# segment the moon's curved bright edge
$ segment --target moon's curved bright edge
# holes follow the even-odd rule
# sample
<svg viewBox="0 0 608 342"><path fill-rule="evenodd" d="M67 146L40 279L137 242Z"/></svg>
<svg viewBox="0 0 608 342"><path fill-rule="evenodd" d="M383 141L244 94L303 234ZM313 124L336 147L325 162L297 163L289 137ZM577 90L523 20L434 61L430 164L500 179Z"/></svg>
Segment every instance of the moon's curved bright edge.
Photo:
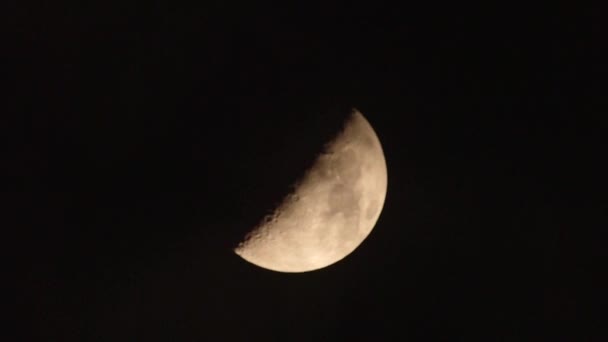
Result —
<svg viewBox="0 0 608 342"><path fill-rule="evenodd" d="M341 130L318 157L314 163L274 212L257 225L233 251L250 263L266 269L282 272L307 272L328 266L344 258L356 249L372 231L379 217L384 204L387 188L387 171L385 158L379 139L371 125L358 110L354 109Z"/></svg>

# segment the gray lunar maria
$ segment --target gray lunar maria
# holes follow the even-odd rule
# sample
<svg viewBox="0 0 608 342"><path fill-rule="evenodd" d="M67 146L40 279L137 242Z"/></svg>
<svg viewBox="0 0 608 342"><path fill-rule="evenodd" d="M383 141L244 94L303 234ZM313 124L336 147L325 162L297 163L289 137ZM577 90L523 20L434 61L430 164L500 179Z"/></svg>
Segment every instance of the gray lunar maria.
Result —
<svg viewBox="0 0 608 342"><path fill-rule="evenodd" d="M385 159L379 139L370 124L359 111L353 110L342 129L326 147L310 168L278 207L249 233L234 251L245 260L266 269L282 272L305 272L322 268L341 260L355 250L371 232L379 217L384 204L387 188L387 172Z"/></svg>

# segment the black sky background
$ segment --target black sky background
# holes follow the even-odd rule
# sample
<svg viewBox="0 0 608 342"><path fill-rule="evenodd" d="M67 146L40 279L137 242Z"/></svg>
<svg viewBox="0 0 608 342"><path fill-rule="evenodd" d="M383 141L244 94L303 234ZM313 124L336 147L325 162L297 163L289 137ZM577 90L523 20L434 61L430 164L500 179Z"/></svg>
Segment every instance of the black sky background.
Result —
<svg viewBox="0 0 608 342"><path fill-rule="evenodd" d="M605 267L606 170L605 166L606 64L601 9L563 7L537 8L413 5L389 8L379 4L263 5L224 2L181 5L158 2L64 6L22 3L5 5L3 13L2 67L6 84L1 133L9 148L2 168L8 172L6 246L13 288L8 297L16 341L203 341L312 340L599 341L606 338L602 273ZM252 266L230 252L242 235L277 203L354 106L364 113L380 137L387 161L389 185L384 209L373 233L347 258L327 268L304 274L277 274Z"/></svg>

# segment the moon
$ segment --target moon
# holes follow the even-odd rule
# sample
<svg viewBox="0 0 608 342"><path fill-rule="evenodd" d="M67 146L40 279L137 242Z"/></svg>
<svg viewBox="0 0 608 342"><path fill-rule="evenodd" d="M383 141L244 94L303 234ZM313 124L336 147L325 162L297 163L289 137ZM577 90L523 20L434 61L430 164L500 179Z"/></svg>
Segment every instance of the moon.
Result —
<svg viewBox="0 0 608 342"><path fill-rule="evenodd" d="M312 271L334 264L354 251L372 231L379 217L384 204L387 188L387 171L385 157L379 140L371 125L358 110L353 109L340 130L317 157L315 161L271 215L266 216L235 248L234 252L245 260L260 267L274 271L291 273Z"/></svg>

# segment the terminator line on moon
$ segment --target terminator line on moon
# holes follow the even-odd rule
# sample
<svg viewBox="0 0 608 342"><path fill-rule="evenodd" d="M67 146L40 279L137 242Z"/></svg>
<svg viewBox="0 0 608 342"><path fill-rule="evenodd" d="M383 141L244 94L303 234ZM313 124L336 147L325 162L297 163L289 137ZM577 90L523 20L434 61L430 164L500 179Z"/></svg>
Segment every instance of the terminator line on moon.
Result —
<svg viewBox="0 0 608 342"><path fill-rule="evenodd" d="M387 172L385 159L379 139L370 124L359 111L353 110L342 129L317 158L313 165L296 184L293 190L273 212L254 228L233 251L247 261L265 269L282 272L307 272L328 266L344 258L356 249L370 233L379 218L385 199L387 188Z"/></svg>

